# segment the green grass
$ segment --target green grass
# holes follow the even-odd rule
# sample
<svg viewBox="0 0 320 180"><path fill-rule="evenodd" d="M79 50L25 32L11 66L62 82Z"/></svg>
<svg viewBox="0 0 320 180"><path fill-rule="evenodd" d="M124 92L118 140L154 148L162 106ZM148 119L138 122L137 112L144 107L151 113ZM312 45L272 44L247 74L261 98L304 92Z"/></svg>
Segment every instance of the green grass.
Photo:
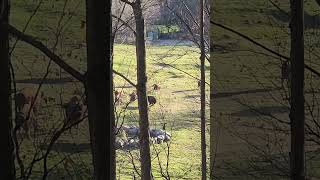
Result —
<svg viewBox="0 0 320 180"><path fill-rule="evenodd" d="M272 173L278 173L282 171L266 165L260 162L266 161L266 157L272 158L279 154L288 158L290 137L279 132L271 131L261 128L282 128L289 129L289 126L277 122L272 118L255 113L252 109L265 113L269 113L282 120L289 121L288 101L283 100L283 90L275 90L263 92L259 92L260 89L274 89L281 85L280 59L272 57L269 53L243 39L216 26L212 26L211 34L213 43L226 47L226 52L217 50L211 54L214 65L214 77L216 93L234 92L233 96L227 95L216 98L214 107L215 111L216 131L219 135L219 144L216 163L216 175L222 179L287 179L278 175L272 175ZM215 1L212 15L214 20L245 34L270 48L287 56L290 54L290 40L288 22L282 20L277 16L278 10L266 1L245 0L232 0L230 1ZM316 54L320 50L314 42L318 29L313 27L309 24L305 32L306 58L306 63L311 65L319 71ZM307 169L308 175L318 178L320 174L316 173L320 161L315 158L307 161ZM306 12L306 23L313 19L308 15L315 15L318 8L314 1L307 1L305 5ZM306 92L312 89L311 83L315 87L319 87L319 80L306 71ZM279 2L280 7L289 13L289 2ZM307 150L313 151L319 146L308 142ZM288 168L287 162L280 161L274 164ZM308 103L312 102L312 94L307 93L305 98ZM249 161L252 157L259 156L253 163ZM264 149L267 156L261 156ZM257 169L252 170L252 166L257 166ZM253 146L261 150L253 150ZM319 98L317 92L314 97ZM307 119L311 114L307 113ZM252 91L250 93L243 91ZM271 145L266 143L270 141Z"/></svg>
<svg viewBox="0 0 320 180"><path fill-rule="evenodd" d="M172 133L173 137L170 147L169 172L172 179L198 179L200 175L200 146L199 93L196 80L182 72L165 65L166 63L184 71L195 77L199 77L199 49L192 47L181 46L175 47L147 46L147 55L148 90L151 90L151 84L158 83L162 89L158 92L149 92L148 94L157 96L158 103L150 109L150 117L151 127L162 127L163 122L167 122L167 128ZM40 134L31 141L24 141L21 146L24 162L26 166L32 161L34 152L39 149L43 152L55 129L61 127L63 120L63 112L59 107L59 102L66 102L75 91L83 91L82 85L77 82L65 82L59 78L71 77L52 62L48 78L54 81L54 83L45 83L42 88L45 94L56 98L56 102L42 108L41 113L37 118L40 128ZM88 124L85 120L80 125L78 130L73 129L71 134L67 132L63 134L54 147L48 159L48 168L56 167L50 173L47 179L60 179L64 177L68 179L90 179L92 168L88 128ZM80 3L73 18L68 21L68 12L60 23L65 25L55 51L64 60L81 72L86 71L86 51L85 47L78 48L78 45L85 42L85 29L80 29L81 20L84 19L84 3ZM18 89L26 87L37 87L37 84L30 83L30 79L40 79L45 73L49 60L37 50L22 42L18 42L12 58L16 74L16 78L20 83L16 84ZM37 37L51 49L54 45L55 33L64 1L51 2L45 1L30 23L26 33ZM135 49L133 45L115 45L114 69L128 77L131 81L136 82L136 70ZM17 1L12 4L11 23L20 29L24 27L33 10L37 5L35 1ZM133 171L130 156L123 150L117 150L118 175L123 179L131 179ZM126 113L125 124L137 124L138 120L137 102L134 102ZM115 76L115 86L117 90L123 90L125 94L125 100L128 100L128 96L134 89L119 76ZM158 161L155 157L155 151L152 146L152 163L154 176L159 178L160 172ZM42 174L42 161L38 161L33 170L32 179L39 179ZM155 145L161 152L160 156L161 164L165 167L166 160L165 149L166 145ZM75 9L78 2L74 1L68 1L66 9L70 10ZM73 160L65 169L65 161L58 163L68 156ZM138 150L131 151L135 156L136 166L140 167L137 154ZM118 106L116 110L121 111L122 106ZM209 72L206 76L209 80Z"/></svg>
<svg viewBox="0 0 320 180"><path fill-rule="evenodd" d="M169 63L197 77L199 73L198 69L195 65L198 59L198 54L194 48L182 47L172 49L172 47L148 47L147 51L148 55L148 84L149 94L157 97L157 104L150 109L150 120L152 129L155 127L160 128L165 121L167 123L167 127L173 135L172 146L170 149L170 162L169 171L172 178L179 177L188 177L192 179L199 177L200 147L199 143L200 133L194 128L199 127L199 92L197 88L197 81L182 73L169 67L164 67L161 62ZM49 165L51 166L60 161L64 156L69 155L80 146L89 143L88 126L86 121L81 124L77 134L75 129L71 136L67 133L59 139L58 144L64 144L59 146L67 148L75 143L75 150L70 149L65 151L58 150L54 150L49 160ZM126 45L115 45L115 60L114 69L124 74L133 81L136 82L136 67L134 51L134 46ZM80 83L75 82L69 83L61 83L55 84L45 84L42 89L48 95L55 97L60 102L60 93L62 96L61 102L66 102L73 92L82 87ZM52 104L51 107L44 107L42 114L38 118L42 128L45 133L62 123L63 115L57 105ZM120 174L123 179L130 179L129 177L132 173L131 161L127 152L119 150L117 155ZM75 164L83 161L85 165L80 165L90 169L91 164L89 146L71 157L76 158ZM124 101L128 101L129 95L134 89L133 87L126 88L129 84L120 77L115 76L115 86L117 90L122 90L125 94ZM125 124L137 124L138 118L137 104L135 101L126 113ZM23 149L31 149L23 152L30 155L36 148L30 147L30 143L23 144ZM161 88L160 92L151 92L151 85L154 83L160 84ZM153 159L154 175L158 177L159 171L158 162ZM18 73L22 72L17 70L17 80L28 79L32 77ZM40 72L44 73L44 69L38 64L33 68L32 72ZM53 171L54 176L62 172L61 176L66 175L64 168L59 166L59 172ZM24 83L23 84L18 83L18 89L27 86L37 86L35 85ZM82 174L86 174L89 172L81 169L76 173L74 169L71 173ZM55 76L55 73L50 73L50 77L59 82L59 77ZM33 78L40 78L42 74L34 75ZM52 70L59 70L53 64ZM165 162L166 157L161 157L161 161ZM116 108L121 111L122 105ZM139 153L135 149L132 153ZM17 63L16 68L22 65ZM77 64L74 60L69 62ZM167 54L170 57L162 57ZM43 66L47 63L42 61ZM45 137L45 135L38 138L40 139ZM81 68L85 70L84 64ZM41 163L36 166L41 167ZM185 169L190 169L186 173ZM61 74L63 77L68 75ZM30 63L25 65L29 67ZM184 52L188 52L186 56ZM39 144L47 144L43 142ZM192 158L188 158L191 154ZM16 52L20 51L17 48ZM186 162L185 158L189 159Z"/></svg>
<svg viewBox="0 0 320 180"><path fill-rule="evenodd" d="M287 101L282 100L282 90L258 92L262 89L275 88L275 84L280 84L280 77L279 59L261 54L267 53L235 35L213 26L212 33L213 42L226 48L225 52L218 50L211 54L214 64L214 88L217 95L214 106L215 128L217 148L215 173L218 179L284 179L279 176L272 174L262 174L263 170L253 171L252 165L276 173L280 171L261 162L261 151L253 151L251 143L264 150L268 150L268 157L277 157L281 154L286 156L289 147L288 142L288 135L278 134L252 127L269 127L288 128L265 116L258 115L250 110L250 107L265 113L270 113L280 119L288 121ZM161 127L165 121L169 130L173 135L170 147L169 172L172 179L200 179L200 147L199 92L197 88L197 81L186 74L164 64L169 64L188 73L193 76L199 77L199 52L197 48L182 46L173 47L165 46L147 46L147 58L148 90L155 83L160 84L161 88L159 92L148 92L157 97L158 103L150 109L150 115L151 127ZM215 1L213 14L214 20L242 32L261 43L288 56L290 47L288 23L280 20L275 14L277 10L265 1L257 0L225 0ZM81 179L88 179L92 170L88 129L88 125L86 121L80 124L79 131L73 130L72 134L67 133L62 136L49 159L49 167L53 166L62 159L78 150L79 152L71 156L74 164L66 170L62 164L50 173L49 179L59 179L63 177ZM77 46L85 42L85 29L80 29L81 20L85 19L84 2L68 1L66 9L71 10L76 9L75 16L67 22L67 16L63 19L61 24L66 24L60 42L55 50L64 60L81 72L86 71L86 48ZM54 44L54 35L64 1L51 2L45 1L25 32L36 36L51 48ZM37 50L19 41L12 57L18 80L34 78L41 78L46 71L48 60ZM44 84L43 91L48 95L54 96L59 101L66 102L75 90L83 90L81 84L76 82L62 82L59 77L71 77L52 63L48 78L56 79L56 84ZM117 44L115 48L115 56L114 69L127 76L131 81L136 82L136 72L135 47L131 45ZM57 103L44 108L38 119L43 131L39 139L49 139L53 129L62 123L63 115ZM21 30L36 6L36 1L12 1L11 23ZM118 149L117 153L118 173L121 179L131 179L134 171L129 153ZM48 142L40 140L36 143L26 142L22 144L24 154L27 161L31 161L34 150ZM125 94L125 101L134 89L120 77L115 76L115 86L117 90L123 90ZM135 101L126 113L125 124L136 124L138 120L137 104ZM318 157L308 161L308 174L319 177L318 169L319 163ZM311 54L306 48L307 63L318 69L316 53L320 50L316 46ZM318 30L314 28L307 28L306 33L306 46L313 45ZM152 148L152 163L154 176L160 179L160 170L153 146ZM319 8L313 0L306 3L306 12L310 15L314 15ZM165 144L155 146L162 150L160 155L161 163L165 168L166 159ZM34 170L34 179L38 179L42 171L42 162L38 162ZM311 89L310 83L311 79L310 73L306 71L307 82L306 91ZM138 150L133 150L134 161L139 169ZM29 83L18 83L18 89L28 86L36 86ZM289 12L288 2L281 2L280 6ZM313 84L316 88L320 82L313 77ZM312 95L306 94L306 100L311 102ZM266 143L268 138L273 142L280 141L272 145ZM281 158L278 164L286 164ZM207 80L209 83L209 71L207 71ZM121 112L122 105L116 109ZM255 157L254 163L250 162ZM248 175L249 170L253 175ZM277 43L281 43L280 49ZM246 105L241 105L238 101Z"/></svg>

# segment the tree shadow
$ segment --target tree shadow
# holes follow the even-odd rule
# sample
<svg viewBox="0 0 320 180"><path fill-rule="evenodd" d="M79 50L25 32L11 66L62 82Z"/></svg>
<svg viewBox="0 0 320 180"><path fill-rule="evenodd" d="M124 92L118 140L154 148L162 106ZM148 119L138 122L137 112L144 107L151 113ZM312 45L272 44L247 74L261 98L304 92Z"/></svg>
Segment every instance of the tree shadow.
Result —
<svg viewBox="0 0 320 180"><path fill-rule="evenodd" d="M45 79L42 83L42 78L32 78L30 79L26 79L16 80L16 83L33 84L41 84L39 83L48 84L63 84L73 82L77 82L77 81L71 78L49 78Z"/></svg>
<svg viewBox="0 0 320 180"><path fill-rule="evenodd" d="M206 65L205 64L205 69L206 71L210 71L210 66ZM193 65L195 68L200 69L202 67L198 64Z"/></svg>
<svg viewBox="0 0 320 180"><path fill-rule="evenodd" d="M90 143L81 143L77 144L73 143L67 143L57 142L59 143L55 143L52 148L53 151L67 153L74 153L85 152L90 151L91 145L90 147ZM45 147L41 147L41 149L45 150L46 149L46 145Z"/></svg>
<svg viewBox="0 0 320 180"><path fill-rule="evenodd" d="M138 107L136 106L129 106L128 105L127 110L138 110Z"/></svg>
<svg viewBox="0 0 320 180"><path fill-rule="evenodd" d="M255 93L269 92L271 91L278 90L281 88L267 89L264 88L262 89L247 90L241 91L231 92L227 92L217 93L213 95L213 97L214 99L223 98L239 95L241 95Z"/></svg>
<svg viewBox="0 0 320 180"><path fill-rule="evenodd" d="M173 91L173 93L178 93L191 92L198 90L199 89L188 89L190 90L185 90Z"/></svg>
<svg viewBox="0 0 320 180"><path fill-rule="evenodd" d="M290 111L288 107L284 106L263 106L259 107L254 107L253 109L249 109L236 112L231 114L232 116L243 117L254 117L263 115L267 116L273 114L288 113Z"/></svg>
<svg viewBox="0 0 320 180"><path fill-rule="evenodd" d="M162 67L167 67L169 66L165 63L161 62L156 62L158 63L153 63L156 65Z"/></svg>
<svg viewBox="0 0 320 180"><path fill-rule="evenodd" d="M185 96L185 98L189 99L200 98L200 95L189 95Z"/></svg>
<svg viewBox="0 0 320 180"><path fill-rule="evenodd" d="M304 19L305 27L308 28L316 28L320 26L320 15L311 15L306 12L304 12ZM275 19L284 23L289 23L290 21L290 17L286 14L277 10L270 10L269 14L275 18Z"/></svg>
<svg viewBox="0 0 320 180"><path fill-rule="evenodd" d="M115 88L120 89L129 89L134 87L131 85L125 85L123 86L115 86Z"/></svg>
<svg viewBox="0 0 320 180"><path fill-rule="evenodd" d="M183 78L183 75L179 75L176 73L171 71L167 72L171 75L170 78Z"/></svg>
<svg viewBox="0 0 320 180"><path fill-rule="evenodd" d="M183 78L183 75L174 75L169 78Z"/></svg>

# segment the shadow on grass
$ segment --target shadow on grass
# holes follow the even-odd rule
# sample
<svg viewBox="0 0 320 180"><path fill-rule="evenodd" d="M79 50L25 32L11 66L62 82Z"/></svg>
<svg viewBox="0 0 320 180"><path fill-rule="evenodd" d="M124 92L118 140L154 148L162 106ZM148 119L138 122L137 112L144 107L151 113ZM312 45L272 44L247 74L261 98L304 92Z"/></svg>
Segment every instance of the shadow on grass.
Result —
<svg viewBox="0 0 320 180"><path fill-rule="evenodd" d="M308 28L316 28L320 26L320 15L311 15L306 12L304 12L304 17L305 27ZM277 10L272 10L268 13L272 16L277 20L280 21L284 23L289 23L290 19L290 17L286 14Z"/></svg>
<svg viewBox="0 0 320 180"><path fill-rule="evenodd" d="M173 93L178 93L191 92L198 90L199 89L188 89L190 90L185 90L173 91Z"/></svg>
<svg viewBox="0 0 320 180"><path fill-rule="evenodd" d="M78 144L70 143L55 143L55 144L52 149L53 151L67 153L72 153L85 152L90 151L90 143L82 143ZM46 148L47 147L43 147L42 149Z"/></svg>
<svg viewBox="0 0 320 180"><path fill-rule="evenodd" d="M255 117L261 115L267 115L279 113L287 113L289 112L289 108L285 106L262 106L260 107L256 107L252 109L244 110L236 112L231 114L232 116L243 117Z"/></svg>
<svg viewBox="0 0 320 180"><path fill-rule="evenodd" d="M129 106L128 105L127 110L138 110L138 107L136 106Z"/></svg>
<svg viewBox="0 0 320 180"><path fill-rule="evenodd" d="M77 82L77 81L71 78L57 78L53 79L49 78L44 80L43 84L63 84L73 82ZM16 83L34 84L40 84L42 80L41 78L34 78L30 79L26 79L16 80Z"/></svg>
<svg viewBox="0 0 320 180"><path fill-rule="evenodd" d="M200 95L189 95L185 96L185 98L189 99L200 98Z"/></svg>
<svg viewBox="0 0 320 180"><path fill-rule="evenodd" d="M178 75L177 73L169 71L168 73L171 74L170 78L182 78L185 76L181 75Z"/></svg>
<svg viewBox="0 0 320 180"><path fill-rule="evenodd" d="M116 88L119 89L117 88L122 89L129 89L134 87L131 85L126 85L124 86L118 86L114 87Z"/></svg>
<svg viewBox="0 0 320 180"><path fill-rule="evenodd" d="M261 89L247 90L241 91L231 92L227 92L217 93L213 95L214 100L215 98L224 98L238 95L242 95L254 93L259 93L268 92L276 90L278 90L281 88L277 88L273 89Z"/></svg>

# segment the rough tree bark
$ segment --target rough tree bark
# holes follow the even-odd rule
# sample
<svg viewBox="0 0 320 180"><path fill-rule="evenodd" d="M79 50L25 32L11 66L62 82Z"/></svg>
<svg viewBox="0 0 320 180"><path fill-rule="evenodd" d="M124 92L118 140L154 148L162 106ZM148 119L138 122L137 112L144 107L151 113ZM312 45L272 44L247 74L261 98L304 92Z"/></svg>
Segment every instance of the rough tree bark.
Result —
<svg viewBox="0 0 320 180"><path fill-rule="evenodd" d="M206 102L205 95L205 49L204 28L204 0L200 0L199 18L200 40L200 49L201 53L200 58L200 62L201 64L200 69L201 77L200 75L201 80L200 89L201 108L200 109L201 129L201 164L202 180L206 180L207 167L206 162L206 130L205 107Z"/></svg>
<svg viewBox="0 0 320 180"><path fill-rule="evenodd" d="M214 88L213 90L214 84L214 78L213 80L214 75L213 72L214 74L213 47L210 47L210 179L213 180L214 178L214 174L215 156L215 150L214 143L215 139L214 132L214 108L214 98L213 100L214 94ZM212 46L213 38L213 26L210 22L210 46ZM215 0L211 0L211 7L210 5L211 10L210 19L213 20L213 1Z"/></svg>
<svg viewBox="0 0 320 180"><path fill-rule="evenodd" d="M137 69L137 87L136 85L138 98L139 118L139 124L140 132L139 136L140 148L141 177L141 180L152 180L151 167L150 144L149 123L148 110L147 91L146 84L147 86L146 63L146 55L144 31L145 26L141 3L141 1L137 0L133 2L126 0L121 0L128 4L132 7L135 21L136 29L135 33L136 37L136 47Z"/></svg>
<svg viewBox="0 0 320 180"><path fill-rule="evenodd" d="M0 179L12 180L15 179L14 153L14 150L11 133L12 131L12 125L11 102L11 90L10 75L9 64L10 60L9 53L9 34L8 30L9 12L9 0L4 0L0 2L0 80L1 84L0 93L0 104L1 124L0 128L1 146L4 150L0 155Z"/></svg>
<svg viewBox="0 0 320 180"><path fill-rule="evenodd" d="M147 91L146 84L147 86L146 63L146 52L145 48L144 25L144 19L142 11L141 2L140 0L136 0L134 4L132 5L133 9L136 26L136 47L137 69L137 88L138 102L140 118L139 124L140 130L139 140L140 142L140 150L141 172L141 180L152 180L151 169L150 145L149 138L149 123L148 110Z"/></svg>
<svg viewBox="0 0 320 180"><path fill-rule="evenodd" d="M291 106L290 112L291 130L291 152L290 156L291 176L292 180L305 180L304 159L304 142L305 132L304 128L305 122L304 99L304 21L303 0L291 0L291 21L290 25L291 31L291 96L290 100Z"/></svg>
<svg viewBox="0 0 320 180"><path fill-rule="evenodd" d="M90 130L90 135L92 148L94 171L94 176L96 180L104 180L108 179L115 180L115 154L114 141L115 137L112 102L112 80L111 57L111 28L112 24L111 17L111 0L99 1L91 0L87 0L87 21L87 54L88 58L87 67L87 82L86 87L88 103L88 115Z"/></svg>

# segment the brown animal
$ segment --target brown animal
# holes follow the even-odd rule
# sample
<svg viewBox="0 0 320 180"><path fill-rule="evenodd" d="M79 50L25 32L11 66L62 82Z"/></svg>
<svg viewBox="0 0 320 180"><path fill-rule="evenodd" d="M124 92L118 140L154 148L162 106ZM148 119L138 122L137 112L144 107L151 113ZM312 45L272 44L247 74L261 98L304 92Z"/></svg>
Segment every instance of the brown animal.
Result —
<svg viewBox="0 0 320 180"><path fill-rule="evenodd" d="M156 98L153 96L149 96L147 97L149 105L152 106L157 102Z"/></svg>
<svg viewBox="0 0 320 180"><path fill-rule="evenodd" d="M130 97L130 103L135 101L137 98L137 96L135 92L133 92L129 95Z"/></svg>
<svg viewBox="0 0 320 180"><path fill-rule="evenodd" d="M122 101L123 93L116 90L114 93L114 99L116 104L118 104L122 103Z"/></svg>
<svg viewBox="0 0 320 180"><path fill-rule="evenodd" d="M29 88L25 88L20 92L16 94L15 99L15 105L17 108L17 112L15 122L18 128L22 127L24 129L26 137L30 138L30 132L29 130L32 125L35 131L37 127L36 119L35 121L35 119L38 114L41 102L42 101L44 97L44 93L42 92L36 97L35 98L36 93L36 89Z"/></svg>
<svg viewBox="0 0 320 180"><path fill-rule="evenodd" d="M290 83L290 66L289 66L287 61L283 61L285 62L282 62L281 69L281 81L283 85L284 81L284 80L288 80Z"/></svg>
<svg viewBox="0 0 320 180"><path fill-rule="evenodd" d="M64 105L65 112L66 116L65 122L63 123L69 124L69 125L73 123L78 122L82 116L83 112L83 105L80 96L75 95L75 96L72 97L69 102ZM78 128L78 124L77 123L76 128Z"/></svg>
<svg viewBox="0 0 320 180"><path fill-rule="evenodd" d="M38 127L37 121L36 120L36 116L37 114L30 110L31 106L31 104L27 104L20 110L22 111L18 111L16 115L16 120L15 120L17 127L21 127L24 131L24 135L29 139L31 134L30 130L33 129L34 134L35 133ZM28 112L30 111L30 113ZM28 116L29 114L29 118Z"/></svg>
<svg viewBox="0 0 320 180"><path fill-rule="evenodd" d="M153 86L153 90L157 91L160 90L160 86L156 84L153 84L152 88Z"/></svg>
<svg viewBox="0 0 320 180"><path fill-rule="evenodd" d="M31 88L26 88L21 91L21 92L16 94L15 100L15 104L17 107L19 112L20 111L21 111L27 103L28 104L33 104L32 109L32 110L36 115L38 111L42 100L43 100L44 96L44 93L42 92L36 97L35 98L36 92L36 90Z"/></svg>

